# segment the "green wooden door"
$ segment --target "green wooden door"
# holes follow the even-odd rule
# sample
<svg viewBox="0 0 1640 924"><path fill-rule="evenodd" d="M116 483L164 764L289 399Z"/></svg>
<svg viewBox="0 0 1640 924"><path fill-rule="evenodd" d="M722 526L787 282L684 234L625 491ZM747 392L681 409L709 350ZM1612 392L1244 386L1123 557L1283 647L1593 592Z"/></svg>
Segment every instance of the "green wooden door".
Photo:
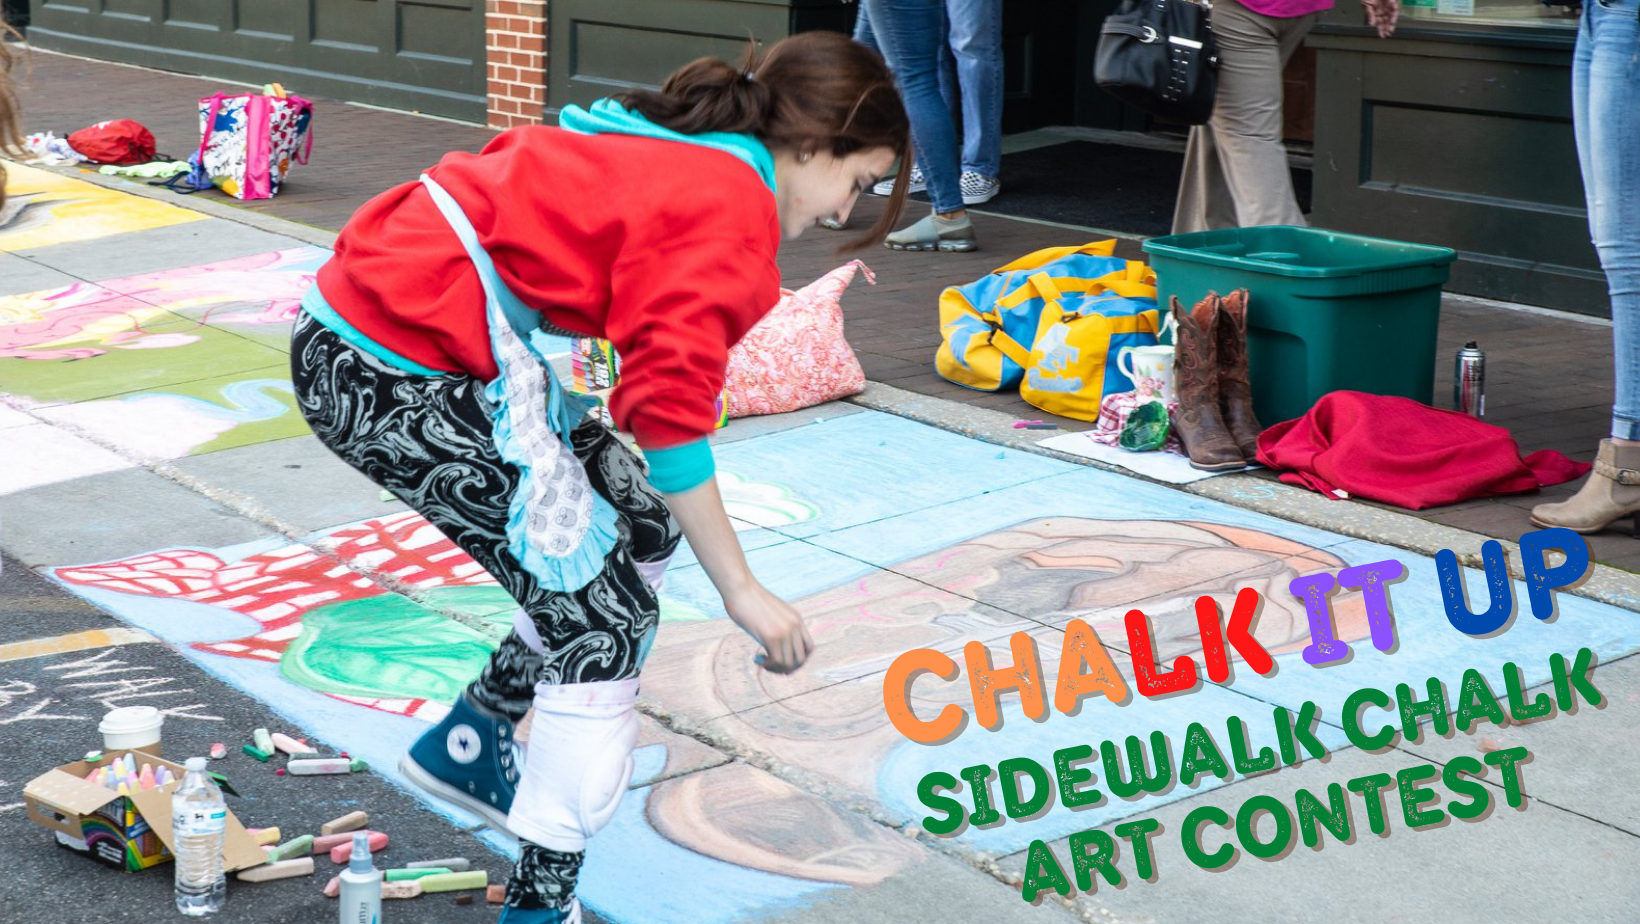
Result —
<svg viewBox="0 0 1640 924"><path fill-rule="evenodd" d="M41 47L104 59L251 83L280 82L295 91L479 122L486 118L485 0L35 0L28 38Z"/></svg>

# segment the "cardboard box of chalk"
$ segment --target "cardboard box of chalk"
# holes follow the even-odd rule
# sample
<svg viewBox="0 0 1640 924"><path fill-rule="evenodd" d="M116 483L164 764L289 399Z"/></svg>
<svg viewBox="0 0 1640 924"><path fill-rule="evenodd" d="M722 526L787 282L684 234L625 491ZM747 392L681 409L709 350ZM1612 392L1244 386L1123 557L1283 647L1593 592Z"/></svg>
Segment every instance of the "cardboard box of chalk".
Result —
<svg viewBox="0 0 1640 924"><path fill-rule="evenodd" d="M47 771L24 785L24 801L30 820L54 832L60 845L118 869L135 872L171 860L171 797L185 772L185 768L141 751L106 750L98 761L75 761ZM169 784L124 795L92 783L86 778L100 767L108 766L129 752L136 763L169 768L177 780ZM223 867L228 873L265 863L264 850L229 810Z"/></svg>

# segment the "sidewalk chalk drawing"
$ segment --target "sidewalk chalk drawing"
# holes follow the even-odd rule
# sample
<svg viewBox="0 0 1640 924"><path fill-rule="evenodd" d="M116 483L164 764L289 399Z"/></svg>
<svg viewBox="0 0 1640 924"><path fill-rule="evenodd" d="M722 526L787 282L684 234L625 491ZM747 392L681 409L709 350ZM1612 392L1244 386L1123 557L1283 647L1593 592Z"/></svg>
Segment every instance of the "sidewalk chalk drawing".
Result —
<svg viewBox="0 0 1640 924"><path fill-rule="evenodd" d="M0 210L0 250L15 251L92 240L115 234L134 232L204 220L207 215L171 204L102 187L45 170L8 163L5 183L7 202Z"/></svg>
<svg viewBox="0 0 1640 924"><path fill-rule="evenodd" d="M57 407L41 416L74 424L126 450L148 457L174 458L307 433L286 372L290 324L328 251L315 247L300 247L200 265L0 298L0 376L15 399L30 407Z"/></svg>
<svg viewBox="0 0 1640 924"><path fill-rule="evenodd" d="M1066 745L1161 731L1177 744L1192 721L1222 729L1228 715L1245 717L1253 750L1276 744L1268 718L1276 704L1295 709L1308 698L1335 704L1359 686L1413 683L1480 664L1499 690L1501 663L1512 659L1544 683L1548 652L1565 648L1569 636L1590 641L1604 659L1640 649L1640 621L1635 614L1563 595L1554 627L1520 626L1503 637L1472 644L1450 638L1429 560L1108 473L984 444L888 415L867 411L723 445L715 450L722 469L779 483L745 492L773 500L787 521L740 533L754 574L803 610L819 647L808 665L793 676L771 676L752 665L754 645L724 614L703 571L683 555L666 577L665 597L694 607L690 619L667 618L644 673L644 700L728 743L767 755L907 824L921 823L915 784L925 774L1025 755L1044 760ZM54 569L51 576L129 622L187 649L199 663L263 699L321 738L359 753L393 779L398 757L440 709L424 689L383 688L373 675L381 658L421 655L368 648L345 636L332 652L324 634L366 618L405 619L413 612L393 597L376 614L339 559L352 554L417 589L471 592L461 626L489 639L480 590L492 584L410 518L386 518L330 532L330 569L280 540L185 555L196 583L171 584L176 566L128 559L137 574L104 574L84 566ZM714 768L633 792L591 852L582 880L588 904L613 921L744 919L865 881L860 859L881 847L844 823L816 824L812 816ZM1190 610L1197 596L1212 596L1226 614L1237 589L1255 587L1265 600L1254 634L1276 657L1276 674L1260 677L1240 663L1227 685L1206 684L1190 696L1118 706L1090 698L1078 716L1029 722L1012 693L1002 697L1003 724L993 733L973 723L940 748L911 743L892 728L882 707L883 674L898 654L923 646L961 657L964 642L979 641L1004 665L1011 634L1024 630L1036 641L1046 676L1056 673L1066 622L1085 618L1113 653L1128 651L1120 620L1135 605L1149 615L1162 660L1200 651ZM1300 600L1285 591L1294 577L1395 557L1407 562L1409 575L1390 598L1401 649L1392 660L1361 644L1352 662L1323 671L1308 669L1297 650L1309 638ZM1213 777L1134 806L1117 799L1082 813L1056 807L1030 825L1006 824L961 835L967 847L1003 855L1221 784ZM913 708L925 718L970 696L967 681L924 677L912 689ZM1356 591L1331 598L1341 640L1368 634ZM786 839L802 836L807 866L776 863ZM430 658L447 691L477 671L476 659L461 676ZM293 678L282 662L304 643L315 649ZM1326 714L1316 734L1332 750L1345 742ZM329 608L310 641L301 641L304 615ZM653 873L652 889L629 889L633 864ZM645 748L638 763L653 771L668 755ZM888 853L884 869L902 869L916 858ZM1484 586L1471 574L1471 599L1484 599ZM125 580L119 587L87 583L90 577ZM412 682L432 686L425 673L405 673ZM211 590L210 605L185 597Z"/></svg>
<svg viewBox="0 0 1640 924"><path fill-rule="evenodd" d="M395 779L397 758L478 672L511 625L516 604L475 562L417 514L406 512L325 532L303 544L271 539L225 549L167 549L111 562L53 568L50 576L106 609L176 645L209 668L367 760L378 770ZM920 848L764 775L745 768L714 777L707 786L684 775L646 787L623 805L620 827L660 869L701 871L717 899L687 915L692 920L728 922L746 913L777 908L837 886L881 881L922 856ZM726 501L737 521L762 527L796 524L819 515L818 508L781 487L724 471ZM601 887L586 881L583 892L594 907L634 907L621 921L656 920L660 909L621 893L613 876ZM679 818L658 819L645 803L673 804L680 793L712 813L711 825L680 825ZM645 782L670 769L667 748L656 735L646 734L635 779ZM662 622L686 624L712 618L686 602L662 597ZM392 594L343 562L389 575L418 599ZM769 847L770 819L802 820L795 831L779 825L780 849ZM633 855L608 832L601 839L616 856ZM359 707L384 718L360 724Z"/></svg>

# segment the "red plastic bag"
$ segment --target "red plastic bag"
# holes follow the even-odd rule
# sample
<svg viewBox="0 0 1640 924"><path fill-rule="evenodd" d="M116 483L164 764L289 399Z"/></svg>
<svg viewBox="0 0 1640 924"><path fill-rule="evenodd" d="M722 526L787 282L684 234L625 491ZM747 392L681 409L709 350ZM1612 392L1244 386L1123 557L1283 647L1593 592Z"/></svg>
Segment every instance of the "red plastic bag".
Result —
<svg viewBox="0 0 1640 924"><path fill-rule="evenodd" d="M101 122L70 135L67 140L72 148L93 162L117 165L126 165L146 163L155 159L156 145L153 134L144 126L134 120L120 119Z"/></svg>

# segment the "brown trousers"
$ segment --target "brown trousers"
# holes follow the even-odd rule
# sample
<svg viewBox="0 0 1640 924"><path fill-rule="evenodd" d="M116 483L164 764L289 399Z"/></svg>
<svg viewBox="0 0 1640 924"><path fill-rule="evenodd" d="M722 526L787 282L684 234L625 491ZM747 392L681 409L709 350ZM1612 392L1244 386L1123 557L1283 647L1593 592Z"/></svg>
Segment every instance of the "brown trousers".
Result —
<svg viewBox="0 0 1640 924"><path fill-rule="evenodd" d="M1221 63L1214 112L1208 124L1191 128L1173 225L1174 233L1263 225L1306 225L1294 196L1283 139L1282 70L1320 14L1277 19L1254 12L1235 0L1215 0L1210 21L1219 46Z"/></svg>

